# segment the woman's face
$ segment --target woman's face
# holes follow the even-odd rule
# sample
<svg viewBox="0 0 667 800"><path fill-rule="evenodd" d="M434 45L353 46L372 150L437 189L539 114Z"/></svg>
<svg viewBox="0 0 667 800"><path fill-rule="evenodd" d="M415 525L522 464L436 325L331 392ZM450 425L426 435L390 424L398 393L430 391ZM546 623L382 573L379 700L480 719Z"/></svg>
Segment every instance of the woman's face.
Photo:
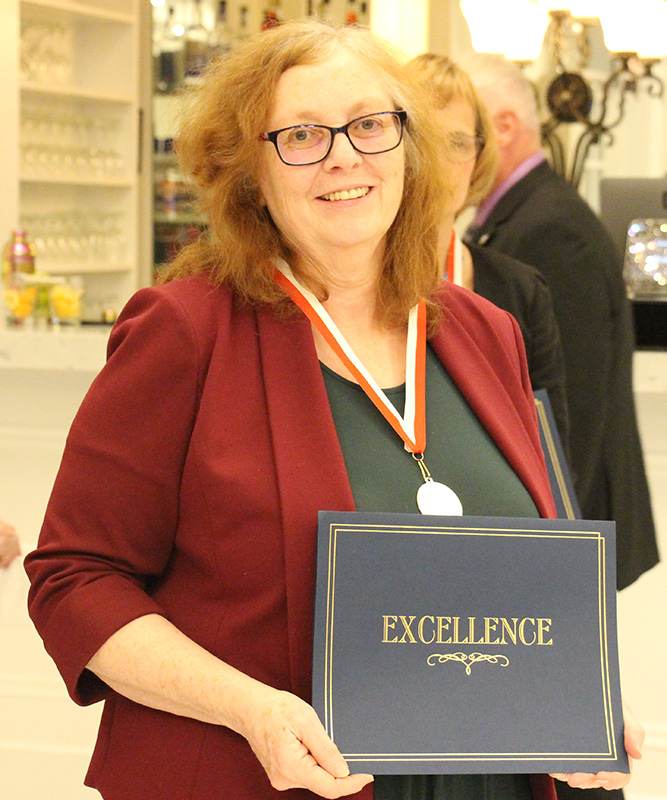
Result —
<svg viewBox="0 0 667 800"><path fill-rule="evenodd" d="M466 99L460 97L451 100L446 107L435 111L435 119L441 134L445 142L456 142L461 141L461 137L475 137L475 114L472 104ZM457 213L464 206L468 193L471 179L476 163L476 155L471 156L468 160L462 160L448 155L448 147L443 147L442 165L454 186L454 208Z"/></svg>
<svg viewBox="0 0 667 800"><path fill-rule="evenodd" d="M402 198L404 174L404 143L392 151L370 155L358 153L344 134L337 134L327 158L319 163L303 166L288 166L281 161L273 144L265 142L260 164L259 185L264 200L278 229L299 255L313 258L325 266L333 257L382 257L386 233L396 216ZM280 78L266 131L304 124L317 124L335 127L343 125L363 115L395 110L390 95L372 70L351 51L341 48L323 62L289 68Z"/></svg>

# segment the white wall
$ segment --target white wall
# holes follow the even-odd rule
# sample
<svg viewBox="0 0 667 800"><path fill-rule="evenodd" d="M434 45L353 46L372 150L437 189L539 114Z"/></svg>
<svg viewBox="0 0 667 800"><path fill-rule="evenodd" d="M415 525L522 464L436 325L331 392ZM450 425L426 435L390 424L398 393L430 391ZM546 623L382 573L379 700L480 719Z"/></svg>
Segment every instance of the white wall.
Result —
<svg viewBox="0 0 667 800"><path fill-rule="evenodd" d="M10 800L89 800L100 795L82 784L94 742L101 709L99 705L85 709L77 708L68 697L62 681L27 615L26 600L28 584L20 558L6 570L0 570L0 799ZM69 426L79 403L95 374L95 370L0 368L0 516L13 524L19 533L24 554L34 548ZM6 358L0 331L0 362Z"/></svg>

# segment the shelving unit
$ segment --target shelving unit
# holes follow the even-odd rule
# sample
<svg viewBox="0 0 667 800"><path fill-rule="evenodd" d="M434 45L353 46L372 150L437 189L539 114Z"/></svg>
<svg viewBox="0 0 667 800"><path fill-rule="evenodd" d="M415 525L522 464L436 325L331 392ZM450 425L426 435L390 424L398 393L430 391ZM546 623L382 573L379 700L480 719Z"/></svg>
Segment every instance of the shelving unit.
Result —
<svg viewBox="0 0 667 800"><path fill-rule="evenodd" d="M83 275L88 316L95 316L97 306L120 308L144 279L140 267L139 205L140 201L141 103L139 67L140 50L141 0L18 0L17 11L21 34L19 80L18 222L24 225L37 247L37 268L58 275Z"/></svg>

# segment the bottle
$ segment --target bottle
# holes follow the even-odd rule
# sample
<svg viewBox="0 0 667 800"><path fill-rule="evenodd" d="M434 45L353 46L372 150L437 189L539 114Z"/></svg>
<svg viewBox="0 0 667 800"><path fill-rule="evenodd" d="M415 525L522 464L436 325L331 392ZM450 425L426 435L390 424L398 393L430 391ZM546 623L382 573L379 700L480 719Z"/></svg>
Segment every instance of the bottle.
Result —
<svg viewBox="0 0 667 800"><path fill-rule="evenodd" d="M25 230L21 228L13 231L11 236L4 248L2 260L2 276L3 284L7 285L14 282L15 276L19 273L34 273L35 269L35 249L33 244L29 241Z"/></svg>
<svg viewBox="0 0 667 800"><path fill-rule="evenodd" d="M176 32L181 29L177 26L174 6L170 6L168 12L159 45L158 60L156 67L156 89L163 93L174 91L181 82L184 69L184 37Z"/></svg>
<svg viewBox="0 0 667 800"><path fill-rule="evenodd" d="M320 0L317 15L319 19L328 24L335 24L331 11L330 0Z"/></svg>
<svg viewBox="0 0 667 800"><path fill-rule="evenodd" d="M186 29L184 36L185 44L185 83L193 83L198 81L210 58L210 35L202 20L201 0L195 0L192 9L192 22Z"/></svg>
<svg viewBox="0 0 667 800"><path fill-rule="evenodd" d="M25 285L19 276L35 272L35 247L28 241L25 229L15 229L3 250L2 261L3 296L5 318L8 325L15 326L23 326L32 313L35 300L36 290L35 286Z"/></svg>
<svg viewBox="0 0 667 800"><path fill-rule="evenodd" d="M357 9L357 4L356 0L348 0L347 6L347 10L345 16L345 26L353 26L358 25L360 21L359 16Z"/></svg>
<svg viewBox="0 0 667 800"><path fill-rule="evenodd" d="M281 24L280 11L280 0L270 0L267 7L263 13L263 18L261 26L261 30L266 30L277 26Z"/></svg>
<svg viewBox="0 0 667 800"><path fill-rule="evenodd" d="M250 35L249 22L249 9L247 5L241 5L239 8L239 22L237 34L237 40L238 44L242 44Z"/></svg>
<svg viewBox="0 0 667 800"><path fill-rule="evenodd" d="M222 57L226 55L230 52L232 45L232 41L227 20L227 4L226 0L220 0L217 12L215 25L211 39L211 43L212 57Z"/></svg>

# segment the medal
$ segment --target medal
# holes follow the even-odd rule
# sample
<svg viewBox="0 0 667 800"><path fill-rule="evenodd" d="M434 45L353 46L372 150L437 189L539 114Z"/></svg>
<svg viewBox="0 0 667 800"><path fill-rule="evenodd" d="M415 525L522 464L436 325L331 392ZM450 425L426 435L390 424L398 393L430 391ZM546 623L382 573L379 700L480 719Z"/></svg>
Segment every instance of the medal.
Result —
<svg viewBox="0 0 667 800"><path fill-rule="evenodd" d="M420 513L427 514L457 516L462 514L462 504L453 490L441 483L434 481L424 462L424 452L426 445L425 410L426 305L422 300L409 313L406 353L406 385L404 415L400 415L375 380L362 363L317 297L297 280L287 263L281 260L276 263L274 279L302 311L354 376L366 394L401 438L420 468L424 484L419 487L416 500Z"/></svg>
<svg viewBox="0 0 667 800"><path fill-rule="evenodd" d="M423 454L413 454L413 458L417 461L425 481L419 488L417 494L417 505L421 513L425 515L454 516L461 516L463 512L462 504L458 496L451 488L444 484L433 480L423 460Z"/></svg>

